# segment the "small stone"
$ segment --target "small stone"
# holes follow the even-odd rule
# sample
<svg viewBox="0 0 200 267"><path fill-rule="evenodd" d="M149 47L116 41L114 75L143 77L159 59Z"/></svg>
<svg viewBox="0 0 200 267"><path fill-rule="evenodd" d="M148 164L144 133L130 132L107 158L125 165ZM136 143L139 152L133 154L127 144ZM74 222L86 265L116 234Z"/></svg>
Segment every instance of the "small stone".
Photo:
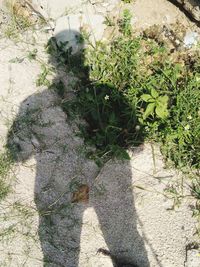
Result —
<svg viewBox="0 0 200 267"><path fill-rule="evenodd" d="M164 209L167 210L172 210L173 208L173 201L169 199L167 199L163 204Z"/></svg>
<svg viewBox="0 0 200 267"><path fill-rule="evenodd" d="M192 46L197 44L199 37L198 33L194 32L187 32L184 38L184 46L188 48L192 47Z"/></svg>
<svg viewBox="0 0 200 267"><path fill-rule="evenodd" d="M199 267L200 265L200 252L196 249L191 249L193 250L188 250L187 253L187 261L185 266L188 267Z"/></svg>

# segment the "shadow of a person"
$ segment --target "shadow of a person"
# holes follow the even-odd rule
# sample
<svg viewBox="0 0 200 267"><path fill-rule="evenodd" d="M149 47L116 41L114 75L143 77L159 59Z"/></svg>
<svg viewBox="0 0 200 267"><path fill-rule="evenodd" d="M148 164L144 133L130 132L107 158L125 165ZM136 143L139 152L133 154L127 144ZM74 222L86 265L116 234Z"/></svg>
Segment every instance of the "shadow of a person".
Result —
<svg viewBox="0 0 200 267"><path fill-rule="evenodd" d="M80 149L84 144L83 140L75 135L77 128L74 123L69 121L67 116L60 107L60 98L54 90L48 89L30 96L22 102L19 111L13 124L8 134L7 145L13 156L16 161L25 161L34 155L36 162L35 195L35 202L39 215L39 235L44 258L44 266L63 266L67 267L88 266L107 266L107 265L81 261L80 247L83 212L89 207L93 207L97 215L102 233L112 259L113 265L118 267L129 266L148 267L149 263L143 240L137 229L137 218L131 186L132 182L132 175L130 166L128 161L121 162L117 160L109 161L103 168L100 173L96 164L92 161L86 158L80 153ZM82 185L87 185L90 191L88 202L72 201L73 195ZM89 255L96 255L96 251L105 252L101 248L100 241L96 240L87 247L88 244L84 244L85 249ZM51 62L56 61L51 58Z"/></svg>

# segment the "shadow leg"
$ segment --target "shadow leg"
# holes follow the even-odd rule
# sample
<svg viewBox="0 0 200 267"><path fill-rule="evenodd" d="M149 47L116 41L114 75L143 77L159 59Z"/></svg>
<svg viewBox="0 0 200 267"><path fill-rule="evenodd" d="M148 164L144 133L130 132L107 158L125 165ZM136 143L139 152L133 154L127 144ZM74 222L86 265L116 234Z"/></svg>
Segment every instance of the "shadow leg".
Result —
<svg viewBox="0 0 200 267"><path fill-rule="evenodd" d="M131 188L132 176L129 165L129 162L119 163L121 162L113 162L106 165L102 173L99 178L99 182L102 183L106 190L103 195L93 200L96 212L98 216L105 241L117 267L130 263L130 266L147 267L149 266L149 264L143 240L138 231L137 218L137 214L134 205L133 193Z"/></svg>

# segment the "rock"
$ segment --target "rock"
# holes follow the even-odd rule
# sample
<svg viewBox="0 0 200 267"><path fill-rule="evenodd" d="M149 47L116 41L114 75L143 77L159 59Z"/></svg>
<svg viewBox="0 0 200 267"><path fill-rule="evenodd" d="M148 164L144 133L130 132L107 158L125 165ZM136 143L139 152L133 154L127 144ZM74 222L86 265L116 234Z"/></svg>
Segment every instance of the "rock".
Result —
<svg viewBox="0 0 200 267"><path fill-rule="evenodd" d="M74 1L68 0L56 0L58 1L50 0L32 0L32 4L41 8L46 12L46 16L50 18L56 19L64 15L75 13L73 14L81 13L79 12L86 14L88 17L93 14L106 14L104 13L109 12L121 1L119 0L102 1L97 0L93 1L73 0Z"/></svg>
<svg viewBox="0 0 200 267"><path fill-rule="evenodd" d="M141 29L141 28L145 29L151 26L156 25L168 25L172 23L177 23L175 22L179 21L184 25L188 25L188 20L184 13L179 10L171 1L161 0L138 0L136 1L132 1L130 6L129 7L131 13L135 19L135 21L133 25L134 29L136 28Z"/></svg>
<svg viewBox="0 0 200 267"><path fill-rule="evenodd" d="M193 250L188 250L187 253L187 260L186 267L199 267L200 265L200 254L197 249L191 249Z"/></svg>
<svg viewBox="0 0 200 267"><path fill-rule="evenodd" d="M186 32L186 34L183 41L185 47L189 48L192 47L192 46L197 44L198 42L199 37L198 33L194 32L193 32L189 31L191 32Z"/></svg>
<svg viewBox="0 0 200 267"><path fill-rule="evenodd" d="M54 35L56 37L58 44L65 43L66 43L67 47L67 48L72 47L73 53L77 53L82 46L82 45L78 40L78 35L82 33L81 32L85 33L86 32L91 42L94 43L97 41L102 39L104 31L106 27L104 23L104 17L100 15L92 15L88 20L88 18L85 14L81 15L82 14L75 14L77 15L72 15L60 17L61 18L57 19L55 28Z"/></svg>
<svg viewBox="0 0 200 267"><path fill-rule="evenodd" d="M183 6L184 9L191 14L194 19L200 22L200 1L198 0L174 0L178 3L182 6Z"/></svg>
<svg viewBox="0 0 200 267"><path fill-rule="evenodd" d="M47 18L51 18L55 19L65 14L69 11L72 11L73 8L76 8L81 6L82 2L81 0L75 0L71 1L67 0L56 0L58 1L50 0L32 0L32 4L38 9L42 9L43 11L43 15Z"/></svg>

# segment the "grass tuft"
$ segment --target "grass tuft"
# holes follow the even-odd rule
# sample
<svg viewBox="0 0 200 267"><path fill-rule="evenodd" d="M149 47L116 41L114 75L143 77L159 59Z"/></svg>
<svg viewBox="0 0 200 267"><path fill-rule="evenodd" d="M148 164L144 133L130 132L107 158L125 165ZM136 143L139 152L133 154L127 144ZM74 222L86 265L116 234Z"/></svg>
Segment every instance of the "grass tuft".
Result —
<svg viewBox="0 0 200 267"><path fill-rule="evenodd" d="M0 154L0 202L5 199L8 194L9 193L11 189L9 184L7 180L7 177L13 163L13 162L12 158L8 152L5 152Z"/></svg>

